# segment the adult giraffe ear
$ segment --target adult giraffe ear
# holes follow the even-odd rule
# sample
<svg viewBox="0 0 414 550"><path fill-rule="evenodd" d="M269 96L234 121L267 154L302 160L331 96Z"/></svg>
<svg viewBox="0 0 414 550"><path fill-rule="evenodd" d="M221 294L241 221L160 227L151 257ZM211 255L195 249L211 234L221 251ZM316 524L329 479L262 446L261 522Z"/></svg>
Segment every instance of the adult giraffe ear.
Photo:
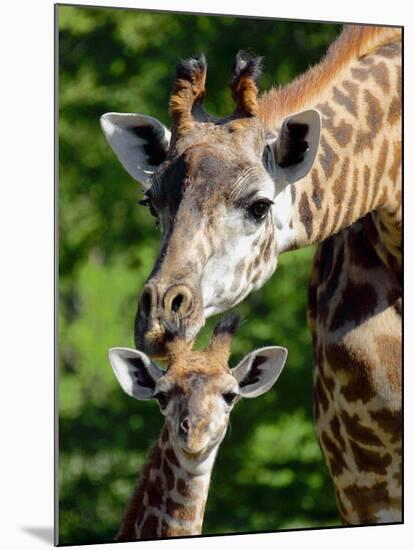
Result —
<svg viewBox="0 0 414 550"><path fill-rule="evenodd" d="M278 173L282 173L287 184L293 183L305 177L312 167L315 160L319 145L321 129L321 120L320 113L314 109L310 109L302 112L290 115L284 120L279 134L276 139L269 140L268 145L271 151L273 157L272 162L268 161L268 165L272 165L276 172L276 178Z"/></svg>
<svg viewBox="0 0 414 550"><path fill-rule="evenodd" d="M288 352L286 348L277 346L261 348L250 353L231 371L233 375L239 383L239 392L242 397L253 398L261 395L268 391L276 382L286 361Z"/></svg>
<svg viewBox="0 0 414 550"><path fill-rule="evenodd" d="M128 173L136 180L140 182L145 190L150 187L150 178L157 168L165 159L169 148L171 133L161 122L154 118L146 115L127 113L106 113L100 117L101 128L109 144Z"/></svg>
<svg viewBox="0 0 414 550"><path fill-rule="evenodd" d="M147 400L153 398L156 382L165 373L161 369L152 362L147 355L142 352L133 349L117 347L109 349L109 360L118 381L125 392L129 395L139 400Z"/></svg>

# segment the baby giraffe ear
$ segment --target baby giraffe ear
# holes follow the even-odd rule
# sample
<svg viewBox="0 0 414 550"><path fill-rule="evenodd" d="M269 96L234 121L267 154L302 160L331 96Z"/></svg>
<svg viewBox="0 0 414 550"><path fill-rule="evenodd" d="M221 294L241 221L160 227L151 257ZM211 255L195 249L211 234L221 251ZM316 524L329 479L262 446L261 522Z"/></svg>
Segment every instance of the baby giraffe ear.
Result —
<svg viewBox="0 0 414 550"><path fill-rule="evenodd" d="M135 180L139 181L146 191L150 186L150 178L157 168L165 159L169 148L171 133L161 122L151 116L128 113L106 113L100 117L101 128L109 144L125 169Z"/></svg>
<svg viewBox="0 0 414 550"><path fill-rule="evenodd" d="M111 348L109 351L109 359L117 379L124 391L129 395L139 400L147 400L153 398L156 382L165 372L152 362L147 355L142 352L133 349L125 348Z"/></svg>
<svg viewBox="0 0 414 550"><path fill-rule="evenodd" d="M319 146L321 127L321 118L319 112L313 108L302 112L290 115L284 120L279 134L277 138L270 141L268 145L272 151L277 170L284 174L285 179L288 184L293 183L307 175L314 163ZM269 161L267 164L271 166Z"/></svg>
<svg viewBox="0 0 414 550"><path fill-rule="evenodd" d="M239 383L239 389L241 397L253 398L261 395L268 391L276 382L286 361L288 351L283 347L276 346L261 348L250 353L231 371L233 375Z"/></svg>

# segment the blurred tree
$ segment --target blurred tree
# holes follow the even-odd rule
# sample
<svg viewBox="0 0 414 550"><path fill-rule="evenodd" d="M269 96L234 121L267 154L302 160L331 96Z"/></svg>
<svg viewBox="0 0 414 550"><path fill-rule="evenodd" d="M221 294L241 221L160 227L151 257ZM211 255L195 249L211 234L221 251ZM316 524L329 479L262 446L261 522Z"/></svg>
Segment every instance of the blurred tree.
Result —
<svg viewBox="0 0 414 550"><path fill-rule="evenodd" d="M287 82L319 59L340 30L338 25L218 16L199 16L101 8L58 6L59 44L59 348L60 544L105 542L112 540L146 454L160 428L161 420L155 404L130 401L121 391L113 378L107 358L107 348L116 345L133 346L132 329L138 295L158 253L159 235L147 210L136 205L141 193L110 151L99 128L99 116L106 111L144 112L152 115L168 124L168 100L176 61L204 50L209 64L207 109L220 116L233 110L228 84L231 64L238 49L249 49L265 57L264 89ZM275 389L256 401L242 403L232 417L232 427L219 453L206 512L205 533L230 533L339 524L332 489L312 427L312 364L310 338L306 325L306 291L312 248L280 257L277 276L237 308L246 320L234 342L233 364L250 349L274 342L289 347L288 365ZM209 321L198 343L203 346L215 320Z"/></svg>

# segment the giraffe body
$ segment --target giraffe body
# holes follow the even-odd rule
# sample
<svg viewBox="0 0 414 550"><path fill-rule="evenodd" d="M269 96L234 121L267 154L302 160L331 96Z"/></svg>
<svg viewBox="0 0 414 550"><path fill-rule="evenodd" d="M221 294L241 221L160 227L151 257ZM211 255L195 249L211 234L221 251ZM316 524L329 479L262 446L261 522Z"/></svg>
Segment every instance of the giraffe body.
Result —
<svg viewBox="0 0 414 550"><path fill-rule="evenodd" d="M401 80L401 51L398 42L381 47L344 67L324 93L319 94L317 107L322 112L322 126L328 130L322 134L320 155L313 166L310 180L298 181L295 200L303 205L294 211L301 229L294 231L293 247L301 246L301 239L310 242L322 240L315 257L309 293L309 317L313 340L315 367L314 381L315 403L315 424L319 442L335 485L338 507L344 522L351 524L397 522L401 520L401 272L401 128L396 106L400 104ZM348 221L356 210L361 218L348 227ZM327 174L333 184L328 191L322 183ZM328 203L323 196L324 191L333 194ZM372 213L372 205L379 205ZM304 228L306 236L300 236Z"/></svg>
<svg viewBox="0 0 414 550"><path fill-rule="evenodd" d="M334 480L338 507L344 522L351 524L384 523L401 521L401 331L400 323L401 307L401 286L398 278L391 275L370 244L370 236L377 231L370 215L321 244L315 257L309 292L309 316L312 330L315 366L314 380L315 404L314 412L317 435L331 475Z"/></svg>
<svg viewBox="0 0 414 550"><path fill-rule="evenodd" d="M284 365L287 355L287 349L279 347L267 347L251 352L233 370L228 367L231 339L239 323L238 317L234 316L223 319L215 328L213 337L204 351L194 351L191 344L187 344L176 325L169 325L169 330L173 327L168 345L168 363L166 371L161 370L142 352L125 348L114 348L109 351L109 358L115 374L125 392L139 400L156 399L165 418L165 423L158 441L152 450L128 505L116 540L122 541L196 535L201 534L210 480L218 448L226 433L230 413L235 403L243 397L250 398L256 397L268 391L275 383Z"/></svg>
<svg viewBox="0 0 414 550"><path fill-rule="evenodd" d="M315 421L317 435L336 490L338 509L345 523L381 523L401 520L401 60L401 29L387 27L368 27L349 25L330 48L324 60L289 84L256 98L260 60L238 58L231 84L237 110L220 122L203 111L206 60L194 60L179 67L170 105L173 122L172 136L160 123L146 122L159 134L158 145L167 143L164 162L149 169L150 158L140 158L134 176L144 182L147 200L159 219L162 231L161 252L141 296L136 319L136 344L154 355L163 355L164 339L160 319L178 315L187 326L187 338L193 338L208 316L229 309L265 283L277 267L277 254L318 242L309 288L309 322L313 338L315 365ZM126 124L117 115L109 114L102 123L109 141L131 174L118 134L130 136L130 118ZM137 118L135 132L141 133L142 118ZM144 181L146 174L153 169L153 176Z"/></svg>

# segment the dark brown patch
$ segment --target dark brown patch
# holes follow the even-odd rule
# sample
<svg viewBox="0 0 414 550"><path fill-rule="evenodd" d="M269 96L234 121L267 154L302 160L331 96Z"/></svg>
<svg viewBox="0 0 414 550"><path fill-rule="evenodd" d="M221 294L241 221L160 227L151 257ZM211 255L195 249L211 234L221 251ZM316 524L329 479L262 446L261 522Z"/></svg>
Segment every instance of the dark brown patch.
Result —
<svg viewBox="0 0 414 550"><path fill-rule="evenodd" d="M321 381L319 377L317 377L315 384L314 395L315 393L315 401L319 404L321 405L325 412L328 410L329 405L329 401L325 390Z"/></svg>
<svg viewBox="0 0 414 550"><path fill-rule="evenodd" d="M341 448L342 452L345 452L346 448L346 444L344 438L342 437L341 430L341 425L339 421L338 416L334 416L330 423L331 431L332 429L332 434L337 442L338 442Z"/></svg>
<svg viewBox="0 0 414 550"><path fill-rule="evenodd" d="M311 172L312 187L313 187L312 195L312 199L317 209L320 209L322 205L323 195L324 197L324 192L319 179L318 171L315 167Z"/></svg>
<svg viewBox="0 0 414 550"><path fill-rule="evenodd" d="M155 449L153 454L152 455L152 461L151 461L153 468L159 470L161 466L161 451L159 447L157 446Z"/></svg>
<svg viewBox="0 0 414 550"><path fill-rule="evenodd" d="M187 497L189 496L189 492L187 483L181 478L178 478L177 483L177 490L182 496Z"/></svg>
<svg viewBox="0 0 414 550"><path fill-rule="evenodd" d="M344 246L342 242L337 251L334 261L334 266L331 274L324 288L318 294L318 314L322 320L326 318L330 310L330 301L333 295L337 290L340 275L342 271L344 259Z"/></svg>
<svg viewBox="0 0 414 550"><path fill-rule="evenodd" d="M357 467L360 471L371 472L381 475L386 475L388 466L392 463L392 456L388 453L384 454L377 451L372 451L361 446L350 439L350 446L352 450Z"/></svg>
<svg viewBox="0 0 414 550"><path fill-rule="evenodd" d="M397 141L399 142L394 142L393 147L393 162L388 172L388 174L390 178L394 183L395 181L396 183L398 174L401 168L401 142Z"/></svg>
<svg viewBox="0 0 414 550"><path fill-rule="evenodd" d="M376 65L374 65L371 69L372 74L376 82L381 88L385 94L388 94L390 90L390 85L389 72L385 62L381 62Z"/></svg>
<svg viewBox="0 0 414 550"><path fill-rule="evenodd" d="M340 492L336 492L336 501L341 518L345 524L347 522L346 517L347 519L347 511L342 499L342 498L339 493Z"/></svg>
<svg viewBox="0 0 414 550"><path fill-rule="evenodd" d="M345 455L334 441L329 437L327 433L323 433L321 437L321 444L324 450L331 472L334 477L341 474L347 466L345 460Z"/></svg>
<svg viewBox="0 0 414 550"><path fill-rule="evenodd" d="M161 484L157 484L154 479L154 481L148 489L147 493L148 499L148 504L153 507L159 509L163 501L163 497L161 493L162 489L162 485ZM160 478L156 478L159 480L160 482Z"/></svg>
<svg viewBox="0 0 414 550"><path fill-rule="evenodd" d="M384 112L379 101L367 88L364 92L364 96L367 108L366 113L366 121L368 128L367 132L359 129L355 140L354 153L359 153L367 148L372 149L373 147L373 141L376 135L382 127Z"/></svg>
<svg viewBox="0 0 414 550"><path fill-rule="evenodd" d="M263 259L265 263L268 263L270 259L272 250L272 244L273 240L271 235L270 235L265 245L263 252Z"/></svg>
<svg viewBox="0 0 414 550"><path fill-rule="evenodd" d="M333 126L329 129L331 134L340 146L344 147L350 142L353 131L352 125L348 124L343 119L340 124L336 126L332 125Z"/></svg>
<svg viewBox="0 0 414 550"><path fill-rule="evenodd" d="M350 502L353 509L358 512L359 520L362 523L377 523L377 518L375 512L379 511L381 508L388 507L389 503L389 496L386 482L380 482L371 487L361 486L354 484L344 488L343 492Z"/></svg>
<svg viewBox="0 0 414 550"><path fill-rule="evenodd" d="M369 90L365 90L364 96L367 107L366 117L366 121L370 130L372 136L379 132L382 127L382 123L384 116L384 112L381 106L379 99L374 96Z"/></svg>
<svg viewBox="0 0 414 550"><path fill-rule="evenodd" d="M396 482L399 487L403 486L402 485L402 471L401 470L397 472L391 477L396 481Z"/></svg>
<svg viewBox="0 0 414 550"><path fill-rule="evenodd" d="M194 521L196 518L196 509L194 505L183 505L176 502L170 498L167 498L166 503L166 513L175 519Z"/></svg>
<svg viewBox="0 0 414 550"><path fill-rule="evenodd" d="M308 239L310 239L312 233L313 225L313 218L308 198L306 192L302 192L301 198L299 204L299 210L300 220L305 228Z"/></svg>
<svg viewBox="0 0 414 550"><path fill-rule="evenodd" d="M378 268L382 263L364 230L358 231L352 227L348 233L347 236L349 248L350 260L352 263L365 269L369 269Z"/></svg>
<svg viewBox="0 0 414 550"><path fill-rule="evenodd" d="M294 185L291 185L290 187L291 195L292 205L296 204L295 203L296 197L296 190Z"/></svg>
<svg viewBox="0 0 414 550"><path fill-rule="evenodd" d="M401 411L397 411L393 412L386 409L381 409L383 410L372 412L370 414L372 419L377 422L380 428L389 434L390 434L392 443L398 443L401 439L402 424L402 420Z"/></svg>
<svg viewBox="0 0 414 550"><path fill-rule="evenodd" d="M334 238L329 238L321 243L320 248L320 260L319 279L319 283L328 279L330 275L333 266L334 252Z"/></svg>
<svg viewBox="0 0 414 550"><path fill-rule="evenodd" d="M344 344L341 343L337 344L329 344L325 350L327 360L332 370L346 372L350 380L341 387L341 392L347 401L351 402L361 400L364 404L369 402L376 394L371 382L371 373L372 367L362 358L350 353Z"/></svg>
<svg viewBox="0 0 414 550"><path fill-rule="evenodd" d="M360 59L361 64L366 65L372 65L374 61L372 57L373 56L367 56Z"/></svg>
<svg viewBox="0 0 414 550"><path fill-rule="evenodd" d="M348 226L355 221L354 214L355 205L356 203L357 191L359 180L359 171L358 167L354 167L352 181L352 187L350 195L349 194L348 205L342 223L342 227L344 228Z"/></svg>
<svg viewBox="0 0 414 550"><path fill-rule="evenodd" d="M175 484L175 480L173 472L168 463L166 460L163 460L163 471L165 475L167 486L168 491L172 491L172 488L173 490Z"/></svg>
<svg viewBox="0 0 414 550"><path fill-rule="evenodd" d="M161 434L161 442L165 444L169 439L169 435L168 430L166 426L164 426L164 427Z"/></svg>
<svg viewBox="0 0 414 550"><path fill-rule="evenodd" d="M328 102L324 102L323 104L317 104L316 107L326 118L331 119L335 116L335 112L330 106Z"/></svg>
<svg viewBox="0 0 414 550"><path fill-rule="evenodd" d="M326 178L330 178L333 173L335 164L338 162L339 158L338 156L332 148L328 143L322 134L320 142L322 151L320 155L320 163L322 167L325 174Z"/></svg>
<svg viewBox="0 0 414 550"><path fill-rule="evenodd" d="M235 291L239 288L240 284L240 280L246 265L246 260L247 259L243 258L236 264L236 266L234 270L233 281L230 289L232 293L233 292ZM256 259L256 260L260 260L259 255Z"/></svg>
<svg viewBox="0 0 414 550"><path fill-rule="evenodd" d="M336 103L340 105L345 107L347 111L355 117L357 117L357 104L356 102L357 86L349 80L345 80L342 84L347 93L345 93L335 86L333 89L333 98Z"/></svg>
<svg viewBox="0 0 414 550"><path fill-rule="evenodd" d="M363 68L353 68L352 70L351 68L351 73L354 79L358 80L360 82L365 82L369 78L371 69Z"/></svg>
<svg viewBox="0 0 414 550"><path fill-rule="evenodd" d="M318 236L315 240L318 242L321 242L329 235L327 223L329 216L329 211L330 211L328 207L326 207L322 220L320 224L320 228Z"/></svg>
<svg viewBox="0 0 414 550"><path fill-rule="evenodd" d="M398 121L400 120L401 116L401 103L399 98L395 97L394 97L389 105L387 119L388 124L393 125Z"/></svg>
<svg viewBox="0 0 414 550"><path fill-rule="evenodd" d="M158 533L157 533L159 521L157 517L153 515L149 515L145 520L140 530L140 538L144 539L145 538L158 538Z"/></svg>
<svg viewBox="0 0 414 550"><path fill-rule="evenodd" d="M343 326L346 322L350 322L357 326L361 324L365 320L372 316L378 303L377 294L373 286L367 283L356 283L349 281L347 286L343 292L341 300L335 311L331 321L330 329L334 331Z"/></svg>
<svg viewBox="0 0 414 550"><path fill-rule="evenodd" d="M376 169L374 178L373 189L373 193L371 205L371 210L379 203L378 196L381 181L384 175L388 152L389 143L387 138L384 138L378 157L376 164Z"/></svg>
<svg viewBox="0 0 414 550"><path fill-rule="evenodd" d="M346 411L342 410L340 414L344 425L347 436L351 437L355 441L362 444L369 446L383 446L382 441L378 437L372 428L365 426L361 423L360 418L357 414L351 415Z"/></svg>
<svg viewBox="0 0 414 550"><path fill-rule="evenodd" d="M345 157L345 158L342 164L341 171L338 176L335 180L333 184L334 206L335 204L334 211L335 213L331 229L331 233L335 233L339 229L338 225L338 221L342 210L343 202L345 197L347 185L347 179L349 171L350 161L349 157Z"/></svg>
<svg viewBox="0 0 414 550"><path fill-rule="evenodd" d="M362 189L363 200L361 208L361 215L365 215L368 211L368 201L370 188L370 184L371 170L369 166L365 164L364 168L363 181L363 191Z"/></svg>
<svg viewBox="0 0 414 550"><path fill-rule="evenodd" d="M392 44L387 44L383 46L382 46L376 50L376 55L377 55L390 59L400 56L401 56L401 43L390 43Z"/></svg>
<svg viewBox="0 0 414 550"><path fill-rule="evenodd" d="M177 467L181 466L180 465L175 453L173 449L172 448L168 448L165 453L165 456L169 463Z"/></svg>

